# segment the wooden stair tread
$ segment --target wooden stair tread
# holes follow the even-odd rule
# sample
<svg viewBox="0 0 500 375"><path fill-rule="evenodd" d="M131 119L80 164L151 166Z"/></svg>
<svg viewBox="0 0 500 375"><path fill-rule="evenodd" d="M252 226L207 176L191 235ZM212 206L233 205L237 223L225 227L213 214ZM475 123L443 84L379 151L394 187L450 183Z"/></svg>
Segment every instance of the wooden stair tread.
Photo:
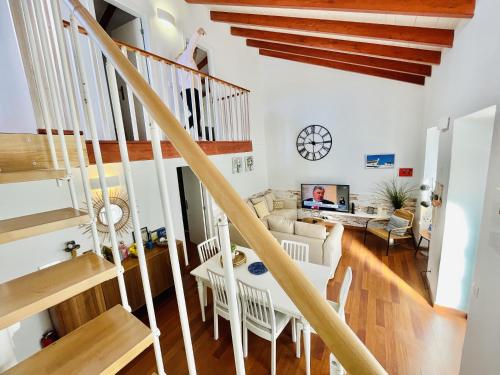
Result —
<svg viewBox="0 0 500 375"><path fill-rule="evenodd" d="M28 170L9 172L0 172L0 184L4 184L13 183L35 181L57 179L61 179L66 177L66 171L63 169L35 169L33 170Z"/></svg>
<svg viewBox="0 0 500 375"><path fill-rule="evenodd" d="M62 229L84 224L89 222L89 216L86 212L69 208L65 208L56 210L33 214L4 220L0 220L0 244L55 231Z"/></svg>
<svg viewBox="0 0 500 375"><path fill-rule="evenodd" d="M116 276L116 270L115 265L91 252L9 281L0 285L0 330L59 303Z"/></svg>
<svg viewBox="0 0 500 375"><path fill-rule="evenodd" d="M119 304L63 337L54 343L43 349L4 373L4 375L21 374L55 375L98 374L115 374L129 362L153 343L150 329L131 314L125 311Z"/></svg>

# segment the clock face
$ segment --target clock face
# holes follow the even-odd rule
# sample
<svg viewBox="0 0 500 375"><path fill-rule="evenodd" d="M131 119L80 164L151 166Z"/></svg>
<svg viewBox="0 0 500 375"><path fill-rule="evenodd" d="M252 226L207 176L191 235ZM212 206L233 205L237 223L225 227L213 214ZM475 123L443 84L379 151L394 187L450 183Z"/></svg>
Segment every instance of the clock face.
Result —
<svg viewBox="0 0 500 375"><path fill-rule="evenodd" d="M320 125L309 125L300 132L297 138L296 146L299 154L306 160L315 161L323 158L330 152L332 145L332 137L329 131L324 127Z"/></svg>

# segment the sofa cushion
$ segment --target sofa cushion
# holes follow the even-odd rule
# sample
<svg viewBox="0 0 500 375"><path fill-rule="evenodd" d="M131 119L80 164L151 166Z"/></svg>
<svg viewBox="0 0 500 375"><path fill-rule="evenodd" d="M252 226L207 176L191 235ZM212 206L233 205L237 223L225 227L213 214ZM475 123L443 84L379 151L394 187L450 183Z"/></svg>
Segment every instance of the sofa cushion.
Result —
<svg viewBox="0 0 500 375"><path fill-rule="evenodd" d="M270 192L266 194L265 193L264 198L265 199L268 209L270 212L274 210L274 206L273 203L276 198L272 192Z"/></svg>
<svg viewBox="0 0 500 375"><path fill-rule="evenodd" d="M257 196L259 197L254 197L249 199L252 203L254 205L265 200L264 196Z"/></svg>
<svg viewBox="0 0 500 375"><path fill-rule="evenodd" d="M289 209L293 209L297 210L297 199L295 198L286 198L288 199L284 199L284 207L282 208Z"/></svg>
<svg viewBox="0 0 500 375"><path fill-rule="evenodd" d="M293 234L294 232L294 221L288 219L284 217L280 216L270 215L267 219L268 224L271 231L281 232L284 233Z"/></svg>
<svg viewBox="0 0 500 375"><path fill-rule="evenodd" d="M250 209L253 214L256 215L258 214L256 212L254 206L250 200L246 200L245 202Z"/></svg>
<svg viewBox="0 0 500 375"><path fill-rule="evenodd" d="M312 224L303 222L295 221L295 234L307 237L316 238L324 240L327 234L326 231L326 227L322 225L316 224Z"/></svg>
<svg viewBox="0 0 500 375"><path fill-rule="evenodd" d="M277 216L281 216L293 221L297 220L297 211L295 208L294 210L290 209L275 209L272 213L272 215Z"/></svg>
<svg viewBox="0 0 500 375"><path fill-rule="evenodd" d="M254 205L254 208L259 218L263 218L267 216L269 216L269 211L265 201L263 200Z"/></svg>

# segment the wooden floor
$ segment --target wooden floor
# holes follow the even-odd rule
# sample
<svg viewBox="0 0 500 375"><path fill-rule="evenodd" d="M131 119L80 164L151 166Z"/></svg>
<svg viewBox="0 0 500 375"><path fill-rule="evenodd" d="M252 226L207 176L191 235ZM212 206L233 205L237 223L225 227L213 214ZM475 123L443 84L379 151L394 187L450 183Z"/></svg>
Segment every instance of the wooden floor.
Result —
<svg viewBox="0 0 500 375"><path fill-rule="evenodd" d="M346 267L352 267L354 276L346 308L347 323L374 354L391 375L458 375L462 347L466 324L464 319L440 314L434 311L427 301L427 295L420 271L425 268L427 260L420 255L415 260L412 246L403 244L391 250L389 257L385 256L385 242L369 236L366 248L362 240L362 231L346 230L343 240L343 256L334 278L328 285L328 298L336 300ZM229 322L220 319L220 337L218 341L213 341L213 327L211 302L207 308L207 322L202 324L196 285L192 277L186 274L184 283L193 343L198 374L235 374ZM175 296L171 293L157 301L157 321L162 334L161 339L166 371L169 375L188 374ZM291 332L288 327L278 340L277 353L277 374L305 374L305 358L297 359L291 339ZM249 355L246 361L247 375L270 374L270 343L249 333ZM328 374L328 352L320 338L313 334L312 341L312 374ZM154 356L151 347L121 372L125 374L152 374L155 370ZM190 259L195 267L196 253L191 248ZM145 314L141 313L141 318L146 319Z"/></svg>

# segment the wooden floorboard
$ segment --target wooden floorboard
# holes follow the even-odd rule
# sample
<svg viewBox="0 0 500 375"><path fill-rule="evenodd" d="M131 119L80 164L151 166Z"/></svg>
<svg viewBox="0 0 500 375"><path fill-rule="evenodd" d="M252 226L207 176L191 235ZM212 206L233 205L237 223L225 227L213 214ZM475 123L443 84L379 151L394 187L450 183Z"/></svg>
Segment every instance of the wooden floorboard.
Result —
<svg viewBox="0 0 500 375"><path fill-rule="evenodd" d="M427 260L420 255L415 259L411 244L402 244L391 250L389 256L385 256L385 242L369 236L366 247L362 241L362 231L346 230L343 240L344 253L335 276L328 286L328 298L336 300L346 267L350 266L353 270L353 280L346 308L346 321L391 375L458 375L466 323L465 319L436 312L430 305L420 272L425 268ZM219 321L220 337L218 341L213 341L213 324L210 298L206 309L207 321L202 324L196 285L193 278L185 274L184 283L195 357L197 361L198 374L213 374L222 375L235 373L229 323L223 319ZM167 374L188 374L175 296L170 292L156 302L158 324L162 333L161 341ZM277 351L277 374L305 374L305 359L296 359L294 346L291 341L291 332L288 326L278 340ZM270 343L249 334L249 355L245 362L248 375L270 374ZM313 334L311 356L312 374L329 374L327 349L319 337ZM156 371L153 352L150 347L123 370L121 374L151 374ZM197 256L195 248L190 245L190 258L195 268ZM147 322L146 315L141 311L140 318Z"/></svg>

